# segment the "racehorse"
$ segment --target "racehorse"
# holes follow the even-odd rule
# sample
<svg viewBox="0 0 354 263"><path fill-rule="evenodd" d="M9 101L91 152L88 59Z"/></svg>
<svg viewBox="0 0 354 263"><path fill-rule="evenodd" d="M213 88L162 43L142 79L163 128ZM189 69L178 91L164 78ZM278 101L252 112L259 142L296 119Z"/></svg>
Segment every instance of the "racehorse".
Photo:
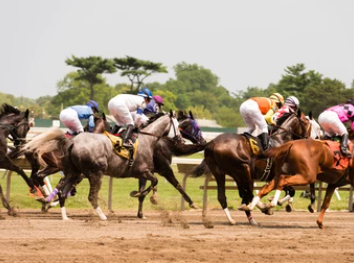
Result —
<svg viewBox="0 0 354 263"><path fill-rule="evenodd" d="M33 182L29 179L25 173L19 166L15 165L8 154L7 138L13 141L14 145L16 149L23 143L30 128L28 119L29 113L28 108L25 112L21 112L17 109L5 103L1 106L0 113L0 168L9 170L17 172L25 180L27 184L31 189L32 193L35 189ZM9 205L7 201L4 197L0 185L0 193L3 205L7 208L10 214L14 213L12 209Z"/></svg>
<svg viewBox="0 0 354 263"><path fill-rule="evenodd" d="M36 157L33 152L26 152L25 156L31 165L31 178L35 185L41 190L42 194L46 196L50 194L44 182L44 178L49 175L56 173L62 170L62 166L61 161L62 154L60 150L54 150L54 151L43 154L42 158L45 164L42 170L40 170L40 165ZM94 116L94 120L95 126L92 132L95 133L101 133L101 134L105 131L110 131L111 127L104 113L102 113L102 117ZM84 126L84 131L88 131L88 125Z"/></svg>
<svg viewBox="0 0 354 263"><path fill-rule="evenodd" d="M63 220L67 220L65 205L65 199L69 191L82 180L82 175L88 178L90 186L89 196L88 199L102 220L107 219L98 204L98 193L100 189L103 175L107 175L118 178L134 177L139 178L143 177L151 182L150 186L142 192L137 193L137 196L146 195L157 185L158 180L152 172L154 168L153 159L153 149L159 139L170 134L174 134L176 138L180 136L177 119L170 114L161 114L156 115L149 120L147 125L140 131L139 140L139 144L133 164L129 165L130 161L118 155L113 151L111 141L104 134L82 133L69 140L60 129L54 128L36 137L24 146L24 150L35 151L38 153L38 160L41 161L44 153L59 149L62 153L62 166L65 176L60 185L57 186Z"/></svg>
<svg viewBox="0 0 354 263"><path fill-rule="evenodd" d="M320 214L317 220L317 223L320 229L324 229L323 222L324 214L330 203L333 194L336 188L348 184L354 185L354 170L352 164L352 160L348 160L349 164L348 168L344 169L336 169L334 166L334 154L328 145L324 141L320 141L310 139L302 140L289 142L277 148L270 149L266 152L266 156L273 157L275 166L275 175L273 179L259 191L258 196L254 199L259 199L266 195L275 188L276 192L272 202L266 207L274 207L279 196L279 191L284 187L298 185L314 184L317 179L328 184L325 197L322 204ZM286 164L285 170L282 165Z"/></svg>
<svg viewBox="0 0 354 263"><path fill-rule="evenodd" d="M197 177L206 174L208 175L213 174L217 183L218 199L231 225L236 223L232 218L228 209L225 193L225 178L226 174L232 177L237 184L239 190L239 194L242 199L242 204L247 205L253 198L253 188L254 180L269 181L274 177L274 166L270 167L266 173L265 169L269 160L262 155L258 156L253 153L248 139L244 135L229 133L219 135L208 144L204 152L204 159L201 164L188 174ZM270 146L276 146L294 139L306 138L310 136L311 132L311 122L299 111L295 113L284 114L277 122L270 136ZM256 221L251 217L251 212L246 210L245 212L251 225L257 225ZM244 210L244 205L240 205L239 209Z"/></svg>
<svg viewBox="0 0 354 263"><path fill-rule="evenodd" d="M172 160L172 156L178 156L189 155L203 150L206 146L206 142L202 135L200 128L197 122L194 118L191 111L187 115L181 111L178 111L177 118L179 125L178 127L183 138L190 140L190 141L196 145L180 144L176 145L166 138L162 138L158 141L154 150L153 160L154 162L154 172L156 172L162 176L177 189L191 208L197 209L197 207L179 183L175 176L171 166ZM138 218L144 218L142 210L145 197L144 195L139 197ZM146 180L140 177L139 182L139 187L140 191L145 190Z"/></svg>

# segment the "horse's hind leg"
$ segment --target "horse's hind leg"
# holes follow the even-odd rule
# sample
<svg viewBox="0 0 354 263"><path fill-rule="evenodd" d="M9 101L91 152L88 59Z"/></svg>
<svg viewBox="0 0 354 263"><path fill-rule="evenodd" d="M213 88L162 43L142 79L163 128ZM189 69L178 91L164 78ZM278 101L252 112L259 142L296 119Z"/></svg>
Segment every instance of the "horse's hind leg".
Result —
<svg viewBox="0 0 354 263"><path fill-rule="evenodd" d="M16 214L16 213L12 207L10 205L8 201L5 197L3 193L3 191L1 185L0 186L0 192L1 200L3 205L8 211L8 215L13 216L17 215Z"/></svg>
<svg viewBox="0 0 354 263"><path fill-rule="evenodd" d="M311 202L309 206L308 207L309 212L314 213L315 205L316 196L315 193L315 184L313 183L311 184L310 185L310 198Z"/></svg>
<svg viewBox="0 0 354 263"><path fill-rule="evenodd" d="M101 187L102 183L103 172L101 171L100 171L96 173L97 174L91 173L88 177L90 188L88 199L97 213L101 220L107 220L107 218L98 204L98 193Z"/></svg>
<svg viewBox="0 0 354 263"><path fill-rule="evenodd" d="M326 194L321 207L321 211L319 216L317 220L317 223L320 229L324 229L323 223L323 219L325 212L328 208L333 194L337 186L338 185L329 184L327 187Z"/></svg>

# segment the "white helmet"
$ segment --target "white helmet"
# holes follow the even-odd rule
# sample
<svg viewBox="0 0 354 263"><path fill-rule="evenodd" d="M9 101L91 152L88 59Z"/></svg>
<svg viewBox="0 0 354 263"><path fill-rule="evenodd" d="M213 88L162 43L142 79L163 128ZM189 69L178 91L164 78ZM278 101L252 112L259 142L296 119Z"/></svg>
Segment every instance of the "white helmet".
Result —
<svg viewBox="0 0 354 263"><path fill-rule="evenodd" d="M286 98L285 103L287 105L294 107L299 107L300 103L298 99L294 96L288 96L290 97Z"/></svg>

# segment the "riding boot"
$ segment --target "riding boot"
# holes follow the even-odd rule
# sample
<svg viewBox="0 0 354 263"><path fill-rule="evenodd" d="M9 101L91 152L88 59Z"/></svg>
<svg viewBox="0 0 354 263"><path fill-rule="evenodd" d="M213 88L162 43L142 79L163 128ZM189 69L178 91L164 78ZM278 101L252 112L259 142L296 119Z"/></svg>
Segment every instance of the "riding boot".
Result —
<svg viewBox="0 0 354 263"><path fill-rule="evenodd" d="M133 146L131 141L131 137L133 132L134 126L130 124L130 125L127 126L125 136L124 134L123 141L123 146L128 148L132 148Z"/></svg>
<svg viewBox="0 0 354 263"><path fill-rule="evenodd" d="M343 134L345 135L342 135L340 147L341 151L344 156L348 158L352 158L352 153L349 151L347 145L348 147L348 134Z"/></svg>
<svg viewBox="0 0 354 263"><path fill-rule="evenodd" d="M122 126L114 125L114 127L112 129L111 134L117 134L121 127Z"/></svg>
<svg viewBox="0 0 354 263"><path fill-rule="evenodd" d="M262 147L264 151L268 149L269 140L269 136L268 133L263 133L258 136L260 138L262 145Z"/></svg>

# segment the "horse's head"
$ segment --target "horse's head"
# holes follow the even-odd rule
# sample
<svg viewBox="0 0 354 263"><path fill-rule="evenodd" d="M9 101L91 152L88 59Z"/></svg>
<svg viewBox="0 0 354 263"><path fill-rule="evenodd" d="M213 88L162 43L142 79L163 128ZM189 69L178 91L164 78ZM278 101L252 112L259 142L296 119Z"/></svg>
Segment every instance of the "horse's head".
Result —
<svg viewBox="0 0 354 263"><path fill-rule="evenodd" d="M29 112L28 108L25 112L21 112L17 109L7 104L3 104L1 109L0 112L0 126L4 127L8 130L8 134L10 134L12 138L9 139L13 140L15 146L17 147L23 143L26 137L29 130L30 130L29 119Z"/></svg>
<svg viewBox="0 0 354 263"><path fill-rule="evenodd" d="M179 142L181 141L181 136L180 132L178 128L178 122L172 111L169 112L171 113L160 113L156 114L150 118L144 126L142 126L141 133L143 134L147 134L153 135L157 137L162 137L166 136L175 140Z"/></svg>
<svg viewBox="0 0 354 263"><path fill-rule="evenodd" d="M314 139L318 139L322 138L323 134L322 130L320 126L317 121L313 118L312 112L310 111L308 116L306 116L310 123L310 138Z"/></svg>
<svg viewBox="0 0 354 263"><path fill-rule="evenodd" d="M180 132L183 137L184 138L189 140L194 144L204 144L207 142L206 141L203 137L201 132L200 127L197 122L194 118L192 112L190 111L188 116L181 111L180 110L177 119L179 123L179 128Z"/></svg>
<svg viewBox="0 0 354 263"><path fill-rule="evenodd" d="M95 126L93 130L93 133L103 133L105 131L110 132L111 130L111 126L109 122L107 120L105 113L102 113L102 117L99 117L95 116L94 119Z"/></svg>
<svg viewBox="0 0 354 263"><path fill-rule="evenodd" d="M310 137L311 133L311 125L310 120L299 110L295 113L286 113L281 117L277 121L275 126L272 132L270 140L270 144L273 148L281 145L291 140L301 139L305 139Z"/></svg>

